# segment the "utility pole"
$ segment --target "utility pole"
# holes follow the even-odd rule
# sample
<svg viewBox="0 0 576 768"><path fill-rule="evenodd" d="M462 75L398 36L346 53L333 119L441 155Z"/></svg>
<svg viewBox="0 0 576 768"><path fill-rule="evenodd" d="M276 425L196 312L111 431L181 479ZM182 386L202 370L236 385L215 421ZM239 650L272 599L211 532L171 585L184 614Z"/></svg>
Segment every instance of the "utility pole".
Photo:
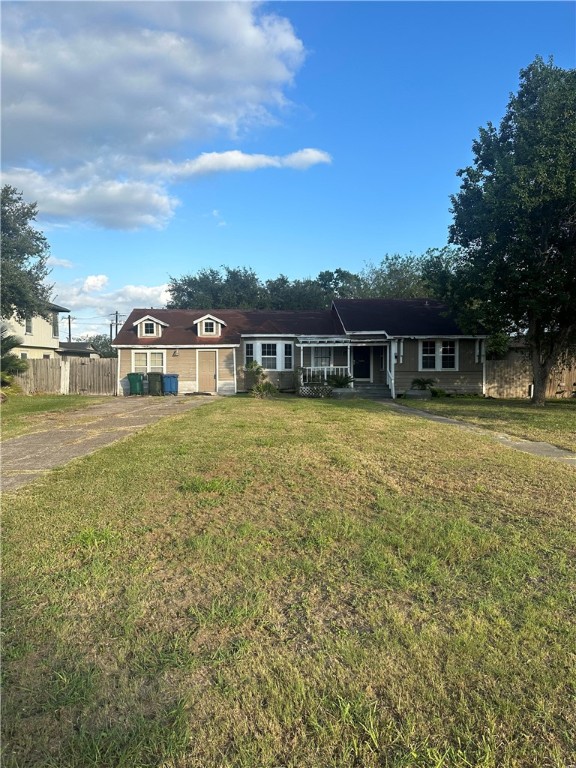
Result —
<svg viewBox="0 0 576 768"><path fill-rule="evenodd" d="M119 311L115 311L115 312L110 314L115 318L110 322L110 340L113 341L113 326L115 329L115 335L118 335L119 323Z"/></svg>
<svg viewBox="0 0 576 768"><path fill-rule="evenodd" d="M68 341L70 344L72 340L71 327L71 316L69 313L68 318Z"/></svg>

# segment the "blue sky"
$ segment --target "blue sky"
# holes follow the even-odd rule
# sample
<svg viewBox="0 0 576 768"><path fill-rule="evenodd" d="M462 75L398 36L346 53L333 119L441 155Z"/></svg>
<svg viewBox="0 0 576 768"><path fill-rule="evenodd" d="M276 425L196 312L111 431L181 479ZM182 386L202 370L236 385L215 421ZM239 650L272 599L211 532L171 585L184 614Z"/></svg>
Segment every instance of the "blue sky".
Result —
<svg viewBox="0 0 576 768"><path fill-rule="evenodd" d="M24 199L38 202L38 223L50 242L55 301L73 310L72 337L107 331L111 313L125 315L134 306L164 306L167 280L208 267L252 267L263 280L285 274L291 279L317 276L320 271L340 267L355 272L391 253L418 253L446 244L451 194L458 191L457 169L470 163L472 143L480 126L501 121L510 93L518 89L519 71L539 55L567 69L576 66L575 39L576 4L569 2L209 2L3 2L2 179L23 191Z"/></svg>

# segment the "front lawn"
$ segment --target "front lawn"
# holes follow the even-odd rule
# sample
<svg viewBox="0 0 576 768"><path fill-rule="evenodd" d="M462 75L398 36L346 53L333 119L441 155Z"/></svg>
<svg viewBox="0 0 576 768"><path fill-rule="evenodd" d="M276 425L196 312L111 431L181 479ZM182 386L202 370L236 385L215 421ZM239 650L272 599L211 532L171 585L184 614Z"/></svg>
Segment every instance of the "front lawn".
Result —
<svg viewBox="0 0 576 768"><path fill-rule="evenodd" d="M487 428L530 440L547 442L565 449L576 451L576 399L547 401L544 407L534 406L524 400L509 400L486 398L450 398L433 398L428 401L403 399L399 401L404 405L439 415L472 423Z"/></svg>
<svg viewBox="0 0 576 768"><path fill-rule="evenodd" d="M574 693L575 469L500 447L490 439L428 421L412 419L367 401L317 401L285 397L267 401L232 397L166 420L4 497L3 768L145 768L377 768L564 768L574 759L576 724Z"/></svg>
<svg viewBox="0 0 576 768"><path fill-rule="evenodd" d="M110 398L79 395L35 395L11 394L8 398L0 407L2 440L37 431L46 428L47 421L54 414L66 411L81 410L93 405L103 402Z"/></svg>

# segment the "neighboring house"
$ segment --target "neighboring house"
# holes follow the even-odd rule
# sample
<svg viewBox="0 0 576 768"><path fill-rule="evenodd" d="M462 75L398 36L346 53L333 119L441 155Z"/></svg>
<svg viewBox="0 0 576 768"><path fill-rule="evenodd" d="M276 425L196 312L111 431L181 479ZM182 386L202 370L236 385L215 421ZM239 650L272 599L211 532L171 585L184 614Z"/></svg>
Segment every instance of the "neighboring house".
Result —
<svg viewBox="0 0 576 768"><path fill-rule="evenodd" d="M379 388L383 394L394 397L408 390L414 377L433 378L439 387L449 392L482 394L484 386L484 336L465 335L441 303L424 299L367 299L347 300L335 299L329 311L208 310L134 309L111 345L118 350L118 394L129 394L128 372L178 374L180 393L207 392L230 395L245 389L244 367L253 360L260 363L273 383L283 390L292 390L330 374L351 375L354 379L354 388Z"/></svg>
<svg viewBox="0 0 576 768"><path fill-rule="evenodd" d="M61 342L58 349L58 354L64 358L82 358L99 359L101 356L91 344L84 342Z"/></svg>
<svg viewBox="0 0 576 768"><path fill-rule="evenodd" d="M57 352L60 348L59 333L59 313L69 313L71 310L49 302L48 308L50 313L49 319L36 315L23 321L12 318L6 322L12 333L22 340L22 344L14 348L13 352L23 359L52 359L57 357Z"/></svg>

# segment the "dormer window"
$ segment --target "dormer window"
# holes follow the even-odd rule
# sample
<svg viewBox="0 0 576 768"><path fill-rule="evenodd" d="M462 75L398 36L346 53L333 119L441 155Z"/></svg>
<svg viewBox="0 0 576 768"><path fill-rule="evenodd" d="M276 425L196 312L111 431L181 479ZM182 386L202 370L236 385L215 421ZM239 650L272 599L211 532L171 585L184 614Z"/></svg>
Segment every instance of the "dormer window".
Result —
<svg viewBox="0 0 576 768"><path fill-rule="evenodd" d="M197 328L197 333L199 337L220 337L222 333L222 330L226 323L213 315L205 315L194 322Z"/></svg>
<svg viewBox="0 0 576 768"><path fill-rule="evenodd" d="M133 324L136 326L138 338L158 338L162 336L162 329L169 326L166 323L149 315L139 319Z"/></svg>

